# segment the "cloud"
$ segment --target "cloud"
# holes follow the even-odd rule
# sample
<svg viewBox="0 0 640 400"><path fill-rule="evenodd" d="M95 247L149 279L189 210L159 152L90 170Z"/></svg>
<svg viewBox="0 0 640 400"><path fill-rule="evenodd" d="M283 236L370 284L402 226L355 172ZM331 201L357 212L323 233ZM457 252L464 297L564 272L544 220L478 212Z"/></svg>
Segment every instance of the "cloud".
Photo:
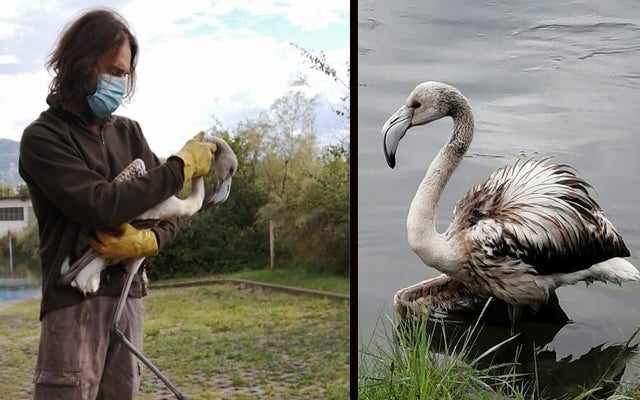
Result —
<svg viewBox="0 0 640 400"><path fill-rule="evenodd" d="M20 62L20 58L14 55L10 54L0 54L0 65L7 64L16 64Z"/></svg>
<svg viewBox="0 0 640 400"><path fill-rule="evenodd" d="M330 0L328 1L292 1L289 6L288 18L291 25L300 27L304 30L309 31L322 28L335 23L346 23L348 26L348 14L350 2L339 0Z"/></svg>
<svg viewBox="0 0 640 400"><path fill-rule="evenodd" d="M119 112L137 119L141 124L152 146L160 154L165 155L180 148L181 144L200 130L210 128L214 123L213 115L226 127L232 127L240 120L257 116L256 110L265 110L279 97L283 95L297 72L302 69L300 56L296 50L272 39L252 35L241 38L228 37L223 40L208 37L186 38L160 43L141 55L138 70L139 74L137 92L131 104ZM309 96L320 95L324 103L337 104L347 91L317 71L305 71L309 77ZM331 124L325 119L322 128L327 130Z"/></svg>
<svg viewBox="0 0 640 400"><path fill-rule="evenodd" d="M13 37L15 34L15 32L19 30L19 25L11 22L6 21L3 17L3 19L0 19L0 39L5 39Z"/></svg>
<svg viewBox="0 0 640 400"><path fill-rule="evenodd" d="M312 20L303 21L300 16L301 12L297 2L241 1L217 1L215 7L205 7L206 2L187 0L177 9L163 4L154 9L154 18L148 18L148 8L140 3L130 3L123 11L132 24L141 41L141 51L138 69L138 91L132 103L118 112L138 119L152 147L161 155L168 155L198 131L215 125L214 115L225 127L234 127L240 120L256 117L259 111L266 109L284 93L292 79L302 70L308 76L310 86L315 89L310 95L320 94L322 102L319 110L326 113L317 122L322 122L320 129L327 131L343 129L344 125L334 114L325 112L339 103L346 90L303 63L305 59L288 43L298 37L293 37L283 40L275 37L279 32L253 31L252 26L268 17L279 16L288 21L296 21L310 30L331 24L340 19L329 11L325 11ZM341 69L341 76L345 76L345 62L349 57L347 36L344 48L327 52L327 60ZM345 8L342 1L338 6L321 6L329 10Z"/></svg>
<svg viewBox="0 0 640 400"><path fill-rule="evenodd" d="M290 54L284 54L271 39L248 38L217 40L206 37L176 39L157 44L140 57L137 93L132 102L123 113L139 120L151 144L159 154L176 151L182 143L200 130L208 128L213 124L213 114L227 127L242 110L268 107L274 99L281 95L288 82L288 73L282 64L295 63Z"/></svg>
<svg viewBox="0 0 640 400"><path fill-rule="evenodd" d="M214 2L201 0L181 0L178 4L169 2L155 2L151 5L145 0L110 0L99 5L114 8L128 19L140 43L137 92L131 102L116 111L139 121L151 146L159 156L166 156L178 150L186 140L199 131L214 126L213 115L226 127L232 128L241 120L255 117L285 93L291 80L301 73L307 75L311 95L318 95L319 101L317 128L330 139L344 131L346 123L332 112L332 108L340 108L340 98L346 94L346 89L312 68L289 42L294 42L312 51L324 50L328 61L346 80L346 62L349 58L348 15L349 2L334 0L320 0L305 2L290 0L223 0ZM61 29L82 10L97 4L91 1L47 1L47 12L41 2L35 1L8 1L0 23L0 136L18 140L24 127L46 107L44 102L50 77L44 69L44 61ZM14 93L20 93L20 100L13 99ZM330 47L316 48L325 44Z"/></svg>
<svg viewBox="0 0 640 400"><path fill-rule="evenodd" d="M153 17L149 17L148 3L144 1L133 1L122 7L123 11L131 21L144 21L137 33L145 37L161 35L172 35L189 32L196 25L225 26L225 17L237 12L247 16L253 16L249 20L261 19L276 16L281 16L287 19L291 26L301 28L306 31L313 31L337 23L348 25L349 2L341 0L320 0L310 1L288 0L219 0L214 2L203 0L181 0L177 8L175 3L167 2L156 2L153 7ZM229 30L240 31L242 27L236 26L228 26Z"/></svg>
<svg viewBox="0 0 640 400"><path fill-rule="evenodd" d="M48 84L51 78L45 70L39 72L9 75L0 75L0 89L2 94L0 97L0 136L14 140L20 140L21 134L25 127L39 115L41 111L47 107L45 100L48 90Z"/></svg>

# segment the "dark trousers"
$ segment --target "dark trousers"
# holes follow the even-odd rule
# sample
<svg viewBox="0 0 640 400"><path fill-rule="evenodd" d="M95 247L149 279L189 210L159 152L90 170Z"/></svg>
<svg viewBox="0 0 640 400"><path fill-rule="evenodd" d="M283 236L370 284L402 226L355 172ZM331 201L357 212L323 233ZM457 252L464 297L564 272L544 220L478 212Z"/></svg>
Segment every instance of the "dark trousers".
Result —
<svg viewBox="0 0 640 400"><path fill-rule="evenodd" d="M139 362L122 343L111 341L109 332L112 318L118 298L103 296L90 297L76 305L46 313L41 322L41 333L38 357L34 380L35 385L34 400L121 400L136 399L140 384L141 367ZM142 299L129 297L119 323L120 328L137 349L142 349L142 330L144 311Z"/></svg>

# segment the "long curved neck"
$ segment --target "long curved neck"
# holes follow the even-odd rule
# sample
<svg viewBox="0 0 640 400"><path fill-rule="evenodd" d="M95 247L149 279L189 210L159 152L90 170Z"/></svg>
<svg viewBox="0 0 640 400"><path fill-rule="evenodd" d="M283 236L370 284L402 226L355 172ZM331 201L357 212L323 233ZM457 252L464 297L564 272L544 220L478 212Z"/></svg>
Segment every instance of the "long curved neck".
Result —
<svg viewBox="0 0 640 400"><path fill-rule="evenodd" d="M472 140L474 123L472 114L469 105L465 101L456 107L451 114L454 122L454 129L452 135L431 163L414 197L410 207L407 222L407 227L409 244L419 257L427 264L445 273L455 270L459 254L455 246L436 231L435 224L436 210L444 188L466 152Z"/></svg>

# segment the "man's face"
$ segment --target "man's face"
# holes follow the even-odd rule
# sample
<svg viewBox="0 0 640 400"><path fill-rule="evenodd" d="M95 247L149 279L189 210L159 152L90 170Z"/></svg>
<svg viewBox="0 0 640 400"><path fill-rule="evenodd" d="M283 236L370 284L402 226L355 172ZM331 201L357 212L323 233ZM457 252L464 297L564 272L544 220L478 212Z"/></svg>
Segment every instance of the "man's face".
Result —
<svg viewBox="0 0 640 400"><path fill-rule="evenodd" d="M98 74L106 73L107 74L118 77L124 77L128 75L130 71L131 59L131 49L128 41L125 41L123 45L118 49L114 56L107 54L99 59L96 67Z"/></svg>

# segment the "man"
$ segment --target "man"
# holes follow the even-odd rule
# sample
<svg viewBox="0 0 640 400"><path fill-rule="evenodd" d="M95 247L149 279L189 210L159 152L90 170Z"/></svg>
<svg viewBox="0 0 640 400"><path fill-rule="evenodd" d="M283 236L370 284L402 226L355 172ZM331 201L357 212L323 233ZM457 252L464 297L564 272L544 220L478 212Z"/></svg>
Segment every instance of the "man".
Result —
<svg viewBox="0 0 640 400"><path fill-rule="evenodd" d="M81 15L63 31L46 65L54 72L47 101L50 107L25 129L21 140L19 170L29 189L39 229L42 274L41 331L38 359L34 378L35 388L34 399L132 399L137 396L140 380L140 364L123 345L109 342L109 325L124 281L125 271L121 264L107 268L103 273L99 292L86 298L72 287L57 288L55 284L64 258L71 255L71 264L87 247L87 236L99 232L98 250L107 259L120 259L152 255L175 238L178 230L178 220L169 218L150 229L138 229L124 224L151 207L177 193L185 181L208 173L214 149L211 144L189 140L182 150L162 164L150 149L137 122L112 114L125 98L134 92L138 44L123 18L112 10L96 9ZM133 282L120 325L130 341L138 348L142 347L143 283L139 273ZM144 176L118 185L111 182L134 158L142 158L149 172ZM125 226L126 234L118 236L116 228Z"/></svg>

